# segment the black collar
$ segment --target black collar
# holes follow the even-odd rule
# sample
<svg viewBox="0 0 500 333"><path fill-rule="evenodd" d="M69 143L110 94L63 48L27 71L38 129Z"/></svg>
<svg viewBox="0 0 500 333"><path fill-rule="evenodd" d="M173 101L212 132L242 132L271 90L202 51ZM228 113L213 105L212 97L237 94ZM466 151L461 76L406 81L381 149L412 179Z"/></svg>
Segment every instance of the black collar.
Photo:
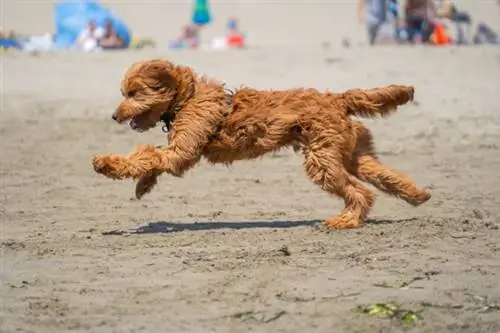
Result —
<svg viewBox="0 0 500 333"><path fill-rule="evenodd" d="M177 112L177 110L166 109L168 110L161 116L160 120L163 121L164 125L162 127L162 131L166 133L168 133L171 129L172 123L175 118L175 116Z"/></svg>
<svg viewBox="0 0 500 333"><path fill-rule="evenodd" d="M172 102L170 107L164 112L160 119L160 120L164 122L164 124L162 127L162 132L167 133L171 130L172 124L174 120L177 113L183 108L185 104L179 105L178 106L177 99L178 98L174 98L173 102ZM191 99L194 96L196 89L193 85L193 87L191 93L187 100Z"/></svg>

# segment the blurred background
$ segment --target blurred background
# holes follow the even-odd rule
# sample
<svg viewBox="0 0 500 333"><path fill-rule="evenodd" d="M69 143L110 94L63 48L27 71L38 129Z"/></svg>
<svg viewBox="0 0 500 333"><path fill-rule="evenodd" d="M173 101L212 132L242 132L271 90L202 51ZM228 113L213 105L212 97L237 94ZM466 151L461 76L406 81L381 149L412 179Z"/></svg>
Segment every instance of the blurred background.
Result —
<svg viewBox="0 0 500 333"><path fill-rule="evenodd" d="M312 45L324 42L339 43L346 40L366 43L366 27L360 23L357 16L358 0L312 0L308 1L284 0L256 0L252 1L242 0L183 0L151 1L104 1L96 2L108 10L126 26L134 37L152 39L159 49L165 49L182 34L185 27L192 23L197 2L206 3L210 21L200 29L200 43L211 44L214 38L227 35L228 21L232 18L238 21L240 31L246 35L248 40L247 44L258 46L286 44L301 45ZM23 36L38 36L46 33L57 34L56 21L60 23L65 19L64 15L78 16L78 9L72 11L62 12L57 15L57 4L72 3L97 3L94 1L1 0L2 24L3 31L12 31ZM459 11L467 13L471 21L471 36L476 32L478 23L483 23L498 33L500 29L499 9L495 0L463 0L452 2ZM449 35L455 37L455 24L450 20L443 19L447 25ZM439 6L445 1L437 0L435 5ZM392 18L388 16L387 23L390 24ZM80 21L79 29L85 28ZM72 26L68 22L65 27ZM81 11L87 15L88 11Z"/></svg>

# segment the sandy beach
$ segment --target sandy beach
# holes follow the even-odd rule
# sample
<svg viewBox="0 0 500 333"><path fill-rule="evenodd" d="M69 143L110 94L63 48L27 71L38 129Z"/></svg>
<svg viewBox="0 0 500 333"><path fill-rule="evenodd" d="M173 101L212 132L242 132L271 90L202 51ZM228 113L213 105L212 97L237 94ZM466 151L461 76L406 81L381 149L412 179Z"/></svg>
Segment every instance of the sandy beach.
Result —
<svg viewBox="0 0 500 333"><path fill-rule="evenodd" d="M190 4L159 2L143 4L110 4L140 34L154 37L160 44L158 49L89 54L65 53L32 54L1 53L0 177L0 332L56 333L61 332L396 332L500 332L500 132L500 48L491 46L465 47L382 46L369 49L364 40L364 29L355 22L355 3L347 2L290 3L284 16L281 1L271 3L235 1L213 3L214 15L222 17L205 36L222 34L226 16L236 13L257 44L245 51L168 51L165 44L177 35L189 14ZM226 82L230 87L287 88L304 86L339 92L351 88L370 88L393 83L415 85L417 102L403 107L396 114L384 120L363 120L374 133L380 158L389 165L410 174L419 184L433 189L433 198L418 209L377 192L377 201L366 226L358 230L326 232L316 224L342 209L342 202L320 190L307 179L302 168L302 156L288 149L260 160L240 162L229 168L202 163L180 180L164 175L157 189L140 201L134 200L134 183L111 181L93 172L91 156L104 153L128 153L135 145L143 143L165 144L165 135L159 127L141 135L111 121L111 114L120 100L119 83L126 69L137 59L166 58ZM41 33L52 30L51 3L4 0L2 26L28 33ZM424 320L409 326L396 319L379 318L352 310L358 306L390 302L418 312ZM500 12L494 1L460 1L460 6L500 30ZM352 39L352 48L343 48L340 42L344 36Z"/></svg>

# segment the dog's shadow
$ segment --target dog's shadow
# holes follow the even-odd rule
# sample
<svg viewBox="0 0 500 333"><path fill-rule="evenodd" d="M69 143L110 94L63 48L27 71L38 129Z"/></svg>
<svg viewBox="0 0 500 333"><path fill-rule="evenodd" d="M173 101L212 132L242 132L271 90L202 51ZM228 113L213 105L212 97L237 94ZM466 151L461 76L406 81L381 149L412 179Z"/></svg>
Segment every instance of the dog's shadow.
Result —
<svg viewBox="0 0 500 333"><path fill-rule="evenodd" d="M175 223L162 221L155 222L151 222L146 225L135 228L124 230L113 230L101 233L105 235L146 234L168 233L186 231L204 231L226 229L240 230L243 229L283 229L307 226L311 227L323 225L321 220L299 220L295 221L253 221L231 222L179 222ZM367 224L390 224L417 221L419 219L413 216L412 218L391 220L383 219L371 219L366 221Z"/></svg>

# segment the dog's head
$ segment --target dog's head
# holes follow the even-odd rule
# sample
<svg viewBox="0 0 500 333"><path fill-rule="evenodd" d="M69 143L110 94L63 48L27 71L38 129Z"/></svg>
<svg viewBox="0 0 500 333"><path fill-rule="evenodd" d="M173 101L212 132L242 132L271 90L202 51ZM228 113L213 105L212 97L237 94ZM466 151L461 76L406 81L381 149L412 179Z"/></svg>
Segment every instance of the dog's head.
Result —
<svg viewBox="0 0 500 333"><path fill-rule="evenodd" d="M121 92L124 99L113 114L112 118L120 124L130 119L130 127L134 130L142 132L154 127L161 119L165 113L182 107L192 95L194 90L194 79L190 69L173 65L171 62L164 60L151 60L149 61L142 61L134 63L127 71L121 83Z"/></svg>

